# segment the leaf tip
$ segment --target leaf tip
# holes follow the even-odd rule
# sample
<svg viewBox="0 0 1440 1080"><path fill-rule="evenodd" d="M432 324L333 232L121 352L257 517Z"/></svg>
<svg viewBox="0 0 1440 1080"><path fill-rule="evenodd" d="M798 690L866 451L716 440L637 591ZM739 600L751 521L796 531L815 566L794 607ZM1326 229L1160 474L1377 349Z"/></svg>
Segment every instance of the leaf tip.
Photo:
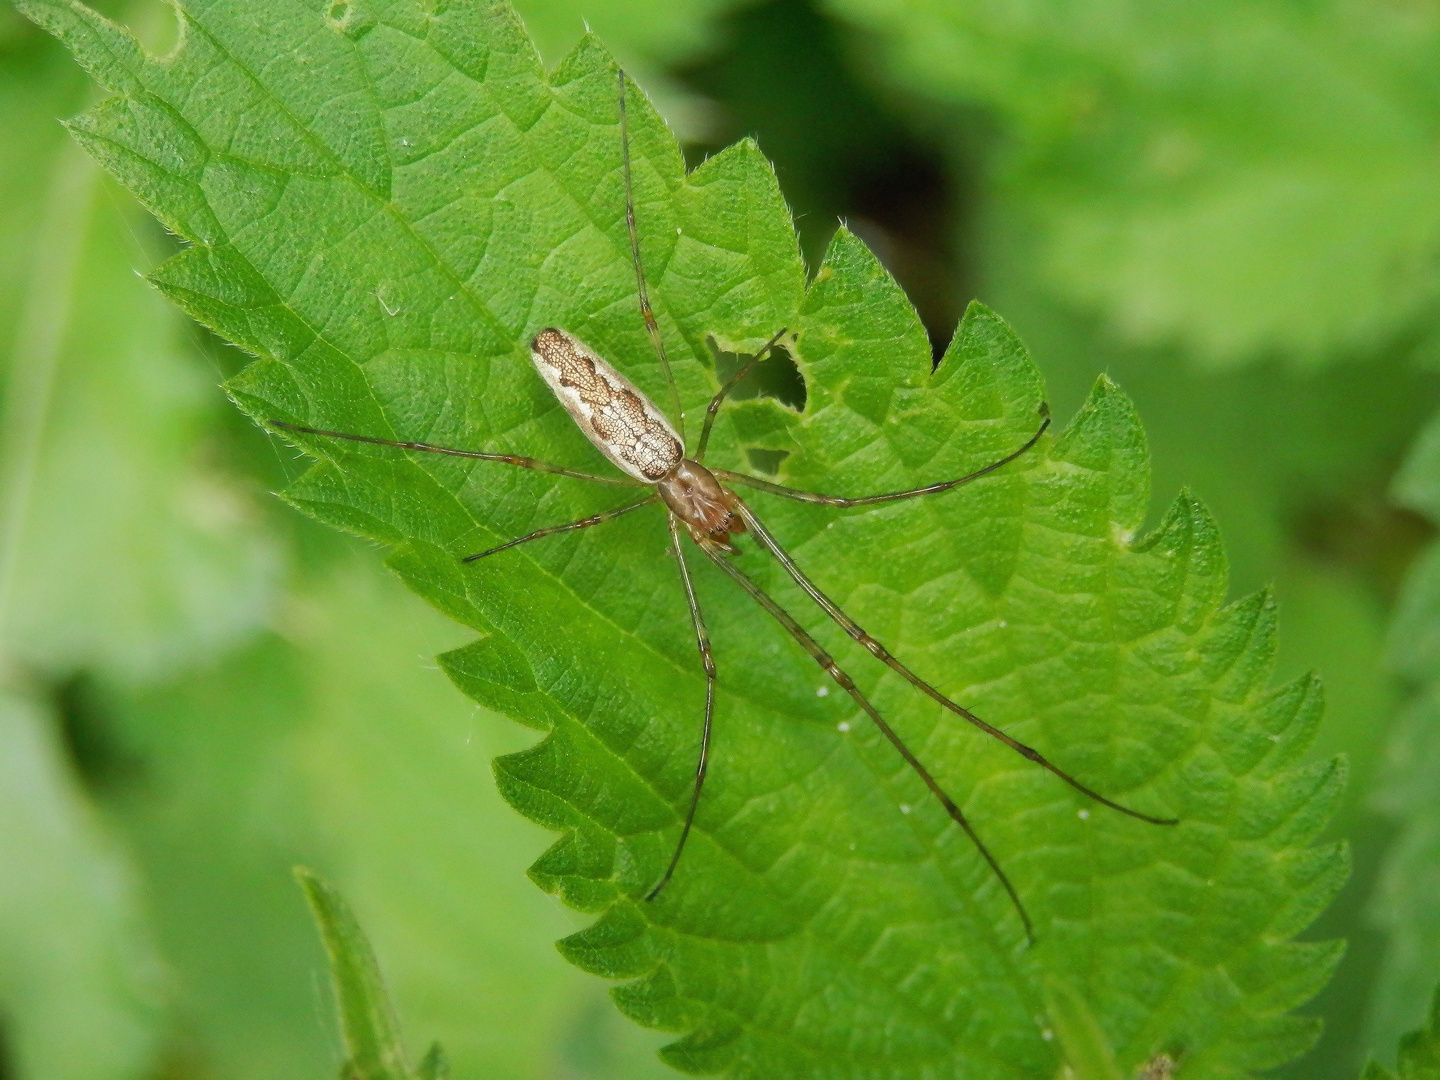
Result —
<svg viewBox="0 0 1440 1080"><path fill-rule="evenodd" d="M129 30L78 0L15 0L16 10L62 43L95 80L108 90L131 94L142 89L140 73L155 62Z"/></svg>
<svg viewBox="0 0 1440 1080"><path fill-rule="evenodd" d="M583 970L600 976L615 979L643 976L653 970L656 964L648 934L649 923L631 903L621 901L612 906L589 926L556 942L556 948L566 960Z"/></svg>
<svg viewBox="0 0 1440 1080"><path fill-rule="evenodd" d="M735 1061L743 1045L742 1030L737 1024L723 1022L718 1024L713 1023L697 1029L681 1039L662 1047L659 1052L661 1059L677 1070L694 1074L713 1074L723 1072Z"/></svg>

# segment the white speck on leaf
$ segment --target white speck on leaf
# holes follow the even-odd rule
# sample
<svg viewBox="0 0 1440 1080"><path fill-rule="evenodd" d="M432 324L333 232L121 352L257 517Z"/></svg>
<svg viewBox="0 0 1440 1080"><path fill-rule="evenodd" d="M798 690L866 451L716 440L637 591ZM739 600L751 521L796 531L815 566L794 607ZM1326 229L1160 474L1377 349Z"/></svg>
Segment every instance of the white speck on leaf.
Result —
<svg viewBox="0 0 1440 1080"><path fill-rule="evenodd" d="M851 724L847 721L842 721L837 724L837 730L843 733L851 730Z"/></svg>
<svg viewBox="0 0 1440 1080"><path fill-rule="evenodd" d="M829 690L828 686L820 686L816 692L817 696L822 698L828 696Z"/></svg>
<svg viewBox="0 0 1440 1080"><path fill-rule="evenodd" d="M902 814L909 814L912 808L907 804L900 804L899 808Z"/></svg>
<svg viewBox="0 0 1440 1080"><path fill-rule="evenodd" d="M1088 809L1082 809L1078 811L1078 817L1083 820L1088 820L1090 813Z"/></svg>

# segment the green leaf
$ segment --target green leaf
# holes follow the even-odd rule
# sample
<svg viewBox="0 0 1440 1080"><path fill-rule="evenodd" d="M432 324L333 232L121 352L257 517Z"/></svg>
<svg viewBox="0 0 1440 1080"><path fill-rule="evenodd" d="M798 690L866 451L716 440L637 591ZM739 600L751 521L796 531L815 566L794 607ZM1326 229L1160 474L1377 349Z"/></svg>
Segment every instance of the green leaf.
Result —
<svg viewBox="0 0 1440 1080"><path fill-rule="evenodd" d="M1009 136L994 170L1009 217L1041 239L1039 274L1071 300L1093 309L1122 337L1145 344L1177 342L1209 365L1230 365L1280 354L1306 364L1371 352L1432 320L1440 284L1433 265L1440 238L1440 179L1431 152L1440 123L1427 73L1440 25L1382 3L1295 5L1227 0L1195 6L1087 0L1044 8L979 0L829 0L825 6L864 36L867 52L889 82L961 116L979 106L997 115Z"/></svg>
<svg viewBox="0 0 1440 1080"><path fill-rule="evenodd" d="M0 18L0 110L5 116L4 154L0 156L0 771L0 1006L6 1069L27 1080L138 1080L162 1069L174 993L162 964L155 922L131 854L76 773L77 759L51 681L81 669L133 680L212 652L252 628L263 612L277 559L249 520L251 508L232 480L195 453L192 443L208 419L224 415L213 389L205 402L205 377L183 328L194 329L132 272L153 266L162 243L152 221L71 143L54 120L93 100L93 93L63 49L7 13Z"/></svg>
<svg viewBox="0 0 1440 1080"><path fill-rule="evenodd" d="M119 821L141 872L189 1046L226 1076L330 1075L339 1035L316 1022L314 973L324 958L290 870L296 863L317 866L365 916L366 933L384 957L387 984L416 1044L441 1039L457 1076L551 1076L557 1059L579 1077L636 1079L664 1069L652 1052L661 1039L616 1015L601 986L560 959L552 945L575 921L526 881L523 870L548 841L544 831L513 813L487 781L490 758L529 743L528 733L462 697L434 665L433 654L466 640L466 632L425 606L374 560L321 535L303 545L332 554L294 585L281 617L285 636L271 635L168 684L135 689L95 686L82 705L126 765L118 780L101 788L101 807Z"/></svg>
<svg viewBox="0 0 1440 1080"><path fill-rule="evenodd" d="M1417 687L1413 698L1401 714L1385 748L1384 764L1377 781L1376 804L1399 829L1385 852L1378 883L1370 900L1370 917L1387 935L1369 1010L1366 1042L1371 1049L1389 1045L1418 1019L1419 1008L1440 965L1440 904L1435 896L1434 873L1440 854L1440 800L1434 781L1440 761L1440 687L1433 677ZM1424 595L1433 601L1435 567L1440 557L1432 544L1403 600L1413 603ZM1400 642L1407 636L1403 611L1393 627Z"/></svg>
<svg viewBox="0 0 1440 1080"><path fill-rule="evenodd" d="M309 902L328 954L347 1057L341 1072L342 1080L405 1080L412 1075L406 1063L398 1021L383 982L376 958L362 929L338 891L306 868L297 867L294 873ZM444 1056L436 1046L426 1060L432 1073Z"/></svg>
<svg viewBox="0 0 1440 1080"><path fill-rule="evenodd" d="M1411 686L1413 693L1389 740L1378 784L1377 805L1400 826L1387 852L1371 907L1374 920L1388 933L1370 1009L1366 1043L1372 1048L1389 1046L1419 1018L1417 1009L1431 988L1440 965L1440 906L1434 884L1434 869L1440 859L1440 792L1433 781L1440 767L1440 545L1432 543L1416 559L1398 601L1390 630L1390 663ZM1396 499L1433 521L1440 520L1440 418L1435 418L1420 436L1393 486Z"/></svg>
<svg viewBox="0 0 1440 1080"><path fill-rule="evenodd" d="M1314 669L1323 676L1326 694L1325 721L1308 755L1314 761L1345 752L1349 771L1346 794L1327 835L1346 838L1356 851L1375 851L1377 858L1356 858L1361 868L1310 936L1351 936L1350 950L1316 1010L1326 1023L1321 1043L1292 1073L1307 1080L1337 1080L1357 1073L1371 1047L1388 1047L1413 1019L1437 967L1418 969L1415 987L1374 1012L1387 1023L1386 1036L1373 1043L1364 1034L1381 942L1367 909L1381 846L1390 842L1392 825L1375 812L1375 783L1385 780L1388 734L1397 721L1403 690L1385 664L1385 640L1395 593L1425 527L1395 510L1386 493L1398 459L1434 408L1436 381L1399 358L1305 372L1268 363L1222 372L1196 370L1173 354L1117 348L1085 321L1037 299L1023 253L1009 252L1011 286L986 288L1044 363L1052 404L1076 400L1102 366L1133 394L1152 446L1157 510L1183 485L1192 485L1224 527L1232 590L1248 590L1270 580L1284 616L1275 668L1283 679Z"/></svg>
<svg viewBox="0 0 1440 1080"><path fill-rule="evenodd" d="M1336 944L1291 943L1344 881L1344 849L1312 846L1344 784L1341 765L1298 766L1321 712L1314 680L1268 688L1276 612L1264 595L1225 605L1225 564L1214 522L1188 495L1143 539L1149 451L1130 403L1105 380L1065 431L1009 467L949 495L856 513L751 499L782 542L854 616L929 679L1108 795L1183 823L1162 829L1103 810L875 669L866 652L814 614L773 565L749 548L737 563L801 619L951 790L1013 879L1038 927L1034 949L989 867L847 698L712 566L691 562L720 666L714 757L691 843L672 886L654 903L642 900L671 853L693 774L704 681L658 511L464 565L458 556L619 503L614 491L540 473L323 439L301 440L321 461L286 496L317 518L392 546L391 565L413 589L480 635L441 663L475 700L547 735L495 765L501 792L527 816L562 833L531 877L598 920L560 945L577 966L617 980L616 1003L642 1024L681 1034L664 1058L684 1071L773 1076L992 1073L1049 1078L1059 1062L1044 1034L1042 978L1052 973L1082 993L1124 1072L1178 1047L1188 1076L1238 1076L1289 1060L1314 1038L1315 1024L1289 1012L1320 988L1339 954ZM525 342L546 324L578 332L660 402L669 399L636 311L620 178L614 66L590 37L547 76L509 9L462 2L438 11L401 1L312 9L284 3L186 3L184 47L160 63L77 3L25 3L116 95L73 123L77 137L192 245L154 275L162 290L260 358L230 388L256 418L526 454L588 470L606 466L535 377ZM867 249L842 230L808 287L773 171L749 143L733 147L689 174L659 118L636 92L630 99L637 210L652 296L692 427L715 388L715 351L747 352L784 326L808 395L801 413L759 396L722 411L711 462L745 469L751 449L782 453L781 482L847 494L890 490L965 474L1013 450L1035 431L1044 394L1038 370L1004 321L973 306L937 372L913 309Z"/></svg>
<svg viewBox="0 0 1440 1080"><path fill-rule="evenodd" d="M490 758L530 743L531 735L460 696L430 658L472 636L422 604L377 564L346 557L298 592L289 635L305 687L296 706L307 710L304 732L291 743L298 801L310 810L326 844L317 849L333 880L366 915L366 928L384 956L388 984L413 1036L442 1040L457 1076L544 1077L552 1073L557 1055L577 1076L637 1079L660 1067L652 1055L658 1039L614 1015L600 987L556 956L552 942L575 926L573 919L526 881L523 871L549 839L542 830L511 812L488 781Z"/></svg>
<svg viewBox="0 0 1440 1080"><path fill-rule="evenodd" d="M328 846L320 842L313 808L324 793L306 786L297 754L314 722L304 666L294 648L268 633L208 665L191 668L167 682L132 686L86 681L78 709L119 767L93 792L100 808L122 833L144 887L166 970L183 1053L224 1076L331 1076L337 1063L339 1032L316 1018L317 977L326 960L290 869L298 863L327 865Z"/></svg>
<svg viewBox="0 0 1440 1080"><path fill-rule="evenodd" d="M1368 1063L1362 1075L1362 1080L1437 1080L1440 1076L1440 990L1437 990L1432 1000L1425 1027L1408 1033L1400 1039L1397 1058L1397 1070L1394 1074L1374 1061Z"/></svg>
<svg viewBox="0 0 1440 1080"><path fill-rule="evenodd" d="M0 58L0 108L6 117L6 153L0 161L0 395L0 646L5 662L63 678L81 668L127 678L151 676L216 652L253 629L268 614L280 553L255 524L255 508L233 479L206 461L200 438L222 406L183 319L135 274L153 267L166 247L152 224L57 127L54 118L93 99L61 50L38 36Z"/></svg>
<svg viewBox="0 0 1440 1080"><path fill-rule="evenodd" d="M138 886L123 849L96 814L69 769L59 738L57 718L35 700L11 691L0 692L0 867L0 956L0 1008L4 1012L7 1067L28 1080L135 1080L155 1074L166 1017L163 971L152 940Z"/></svg>
<svg viewBox="0 0 1440 1080"><path fill-rule="evenodd" d="M1076 1080L1121 1080L1111 1048L1103 1032L1086 1005L1084 998L1067 983L1052 976L1045 980L1046 1010L1070 1071Z"/></svg>

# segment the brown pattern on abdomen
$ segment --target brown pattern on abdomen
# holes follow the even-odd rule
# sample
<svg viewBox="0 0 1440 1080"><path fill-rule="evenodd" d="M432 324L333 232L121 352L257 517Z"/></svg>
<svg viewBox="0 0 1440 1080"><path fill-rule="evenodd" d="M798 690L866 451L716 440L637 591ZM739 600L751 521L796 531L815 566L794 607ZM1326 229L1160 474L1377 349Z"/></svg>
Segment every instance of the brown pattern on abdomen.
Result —
<svg viewBox="0 0 1440 1080"><path fill-rule="evenodd" d="M570 337L553 328L539 331L532 341L532 349L556 374L560 385L576 392L584 413L575 417L589 436L606 444L612 452L638 470L648 479L656 482L670 473L683 457L683 450L654 412L654 406L628 387L614 382L591 358L578 350Z"/></svg>

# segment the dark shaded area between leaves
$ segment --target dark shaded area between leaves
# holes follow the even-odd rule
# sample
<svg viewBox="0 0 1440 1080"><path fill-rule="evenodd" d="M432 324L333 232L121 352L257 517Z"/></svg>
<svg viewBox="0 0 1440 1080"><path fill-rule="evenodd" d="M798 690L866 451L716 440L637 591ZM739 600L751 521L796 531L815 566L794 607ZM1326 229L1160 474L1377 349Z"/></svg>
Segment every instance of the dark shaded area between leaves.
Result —
<svg viewBox="0 0 1440 1080"><path fill-rule="evenodd" d="M744 135L757 136L762 151L774 162L781 186L794 212L802 249L813 272L839 219L866 241L903 286L925 325L936 361L943 354L974 285L960 241L973 206L975 173L956 166L955 153L924 133L862 78L855 62L863 59L863 44L805 0L775 0L733 12L719 22L716 47L701 60L674 72L690 88L719 104L720 121L713 140L685 146L691 168Z"/></svg>

